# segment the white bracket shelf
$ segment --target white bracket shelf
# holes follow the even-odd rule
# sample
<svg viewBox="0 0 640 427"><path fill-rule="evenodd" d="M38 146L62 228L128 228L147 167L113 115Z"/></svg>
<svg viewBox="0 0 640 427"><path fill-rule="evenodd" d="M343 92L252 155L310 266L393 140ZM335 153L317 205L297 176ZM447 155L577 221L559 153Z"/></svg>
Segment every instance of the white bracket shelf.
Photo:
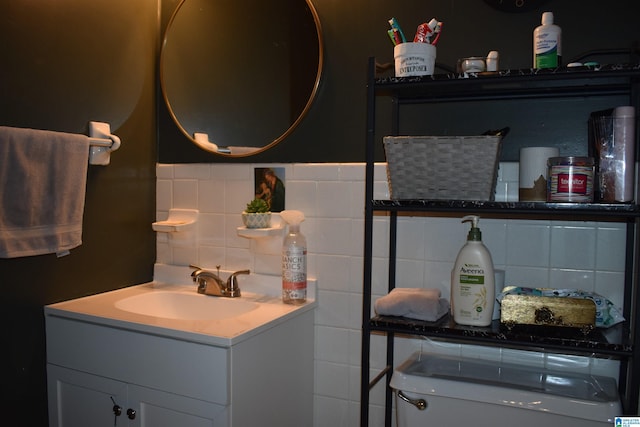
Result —
<svg viewBox="0 0 640 427"><path fill-rule="evenodd" d="M159 221L152 223L153 230L157 232L168 233L175 233L189 231L195 228L199 211L190 209L170 209L168 219L163 221Z"/></svg>

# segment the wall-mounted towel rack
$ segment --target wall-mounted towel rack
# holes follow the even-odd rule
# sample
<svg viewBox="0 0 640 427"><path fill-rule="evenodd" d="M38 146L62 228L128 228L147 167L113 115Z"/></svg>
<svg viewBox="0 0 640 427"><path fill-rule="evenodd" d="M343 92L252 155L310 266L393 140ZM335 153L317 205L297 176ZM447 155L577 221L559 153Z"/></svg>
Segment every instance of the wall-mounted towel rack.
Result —
<svg viewBox="0 0 640 427"><path fill-rule="evenodd" d="M89 164L94 165L108 165L110 162L110 154L121 146L121 141L118 136L111 134L110 125L107 123L90 121L89 124L89 139L90 145Z"/></svg>
<svg viewBox="0 0 640 427"><path fill-rule="evenodd" d="M111 139L99 138L89 137L89 141L91 146L106 147L112 147L114 141Z"/></svg>

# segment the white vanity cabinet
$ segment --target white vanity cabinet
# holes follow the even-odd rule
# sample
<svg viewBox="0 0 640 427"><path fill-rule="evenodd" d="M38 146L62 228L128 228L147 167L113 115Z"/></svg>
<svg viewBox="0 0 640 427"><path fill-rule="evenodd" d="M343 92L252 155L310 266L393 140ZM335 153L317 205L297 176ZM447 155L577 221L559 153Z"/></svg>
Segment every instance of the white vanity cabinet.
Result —
<svg viewBox="0 0 640 427"><path fill-rule="evenodd" d="M312 425L313 395L313 310L303 311L298 315L276 322L263 330L229 346L211 345L203 335L199 340L197 334L181 336L148 326L137 329L139 325L70 312L50 307L45 308L47 335L47 364L50 427L101 426L243 427L263 425L285 427Z"/></svg>

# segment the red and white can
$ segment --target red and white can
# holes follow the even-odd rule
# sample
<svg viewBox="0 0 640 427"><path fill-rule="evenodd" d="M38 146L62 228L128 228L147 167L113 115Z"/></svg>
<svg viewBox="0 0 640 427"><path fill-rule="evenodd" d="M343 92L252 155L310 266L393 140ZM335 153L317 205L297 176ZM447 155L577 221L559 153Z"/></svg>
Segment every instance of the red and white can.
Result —
<svg viewBox="0 0 640 427"><path fill-rule="evenodd" d="M588 203L593 202L594 196L593 192L594 170L594 159L590 157L553 157L548 159L548 174L549 178L548 183L547 202L569 202Z"/></svg>

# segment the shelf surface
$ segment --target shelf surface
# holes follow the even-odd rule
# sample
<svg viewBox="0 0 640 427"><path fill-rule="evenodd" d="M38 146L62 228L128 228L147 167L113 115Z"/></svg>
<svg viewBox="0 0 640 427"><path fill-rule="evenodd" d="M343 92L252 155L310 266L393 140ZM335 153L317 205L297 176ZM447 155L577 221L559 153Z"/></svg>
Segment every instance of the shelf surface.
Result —
<svg viewBox="0 0 640 427"><path fill-rule="evenodd" d="M264 228L249 228L242 226L236 228L238 236L250 238L257 238L274 236L278 236L282 234L283 229L281 226Z"/></svg>
<svg viewBox="0 0 640 427"><path fill-rule="evenodd" d="M640 64L612 64L593 67L586 67L546 69L523 69L501 70L496 72L435 74L431 76L407 77L391 77L377 78L374 82L375 90L378 95L397 96L401 101L410 102L432 100L496 99L538 97L599 94L629 94L631 80L640 76Z"/></svg>
<svg viewBox="0 0 640 427"><path fill-rule="evenodd" d="M527 327L519 326L509 329L496 320L488 327L480 327L457 325L449 314L436 322L428 322L401 317L385 316L376 316L371 319L370 324L371 330L442 338L469 343L491 343L495 345L504 346L545 349L565 352L572 351L576 353L590 355L594 353L622 357L629 357L632 353L632 345L624 343L622 338L625 334L626 327L623 323L607 329L596 328L587 335L576 329L559 327Z"/></svg>
<svg viewBox="0 0 640 427"><path fill-rule="evenodd" d="M372 207L373 211L444 212L468 212L472 210L480 212L504 215L538 215L548 217L596 217L631 218L640 217L640 206L632 203L619 203L615 204L603 203L557 203L535 202L508 202L486 201L450 200L372 200Z"/></svg>

